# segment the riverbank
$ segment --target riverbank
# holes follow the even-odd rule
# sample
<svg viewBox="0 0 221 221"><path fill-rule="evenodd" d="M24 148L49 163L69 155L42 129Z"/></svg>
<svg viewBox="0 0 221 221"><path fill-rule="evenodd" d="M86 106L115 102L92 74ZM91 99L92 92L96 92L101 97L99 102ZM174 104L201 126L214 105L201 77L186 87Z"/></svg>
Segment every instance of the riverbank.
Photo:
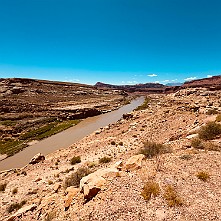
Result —
<svg viewBox="0 0 221 221"><path fill-rule="evenodd" d="M50 153L60 148L66 148L75 142L81 139L102 127L108 126L110 124L114 123L122 117L122 115L131 111L136 108L143 103L145 97L140 97L131 101L129 104L125 105L114 111L88 118L83 120L78 124L66 130L52 136L37 143L27 147L22 151L13 156L3 160L0 164L0 170L5 170L25 166L30 160L33 156L40 152L45 155Z"/></svg>
<svg viewBox="0 0 221 221"><path fill-rule="evenodd" d="M0 79L0 86L0 154L2 159L3 155L11 156L25 148L34 140L40 140L66 129L78 123L78 120L97 115L116 109L123 105L127 100L126 93L117 90L103 89L98 89L94 86L72 83L56 82L28 79Z"/></svg>

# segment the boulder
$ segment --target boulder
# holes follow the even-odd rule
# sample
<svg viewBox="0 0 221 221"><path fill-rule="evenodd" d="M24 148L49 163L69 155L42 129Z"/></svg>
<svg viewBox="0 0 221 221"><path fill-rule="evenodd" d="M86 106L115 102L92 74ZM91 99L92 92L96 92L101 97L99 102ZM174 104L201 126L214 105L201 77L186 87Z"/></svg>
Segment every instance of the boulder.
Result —
<svg viewBox="0 0 221 221"><path fill-rule="evenodd" d="M141 168L142 164L142 161L145 157L145 155L141 154L133 156L130 158L129 158L125 164L125 169L128 171L135 170Z"/></svg>
<svg viewBox="0 0 221 221"><path fill-rule="evenodd" d="M125 113L127 114L123 114L123 119L128 119L133 118L133 114L131 113Z"/></svg>
<svg viewBox="0 0 221 221"><path fill-rule="evenodd" d="M92 199L93 197L97 195L97 194L101 189L103 187L107 180L111 180L115 177L117 176L118 172L119 172L117 168L111 167L113 168L110 168L100 169L89 175L82 178L80 182L80 189L82 193L83 191L84 197L87 201L88 200Z"/></svg>
<svg viewBox="0 0 221 221"><path fill-rule="evenodd" d="M29 164L35 164L45 160L45 156L40 153L39 153L33 157L30 161Z"/></svg>

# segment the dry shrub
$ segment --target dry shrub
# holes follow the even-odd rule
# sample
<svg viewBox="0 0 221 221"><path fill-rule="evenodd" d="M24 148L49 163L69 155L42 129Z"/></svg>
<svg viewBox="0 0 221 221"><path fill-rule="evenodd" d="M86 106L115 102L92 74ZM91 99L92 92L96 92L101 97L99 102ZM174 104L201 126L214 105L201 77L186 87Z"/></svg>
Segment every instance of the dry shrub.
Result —
<svg viewBox="0 0 221 221"><path fill-rule="evenodd" d="M191 146L197 149L204 149L204 146L202 142L199 138L195 138L191 140Z"/></svg>
<svg viewBox="0 0 221 221"><path fill-rule="evenodd" d="M143 190L141 193L141 194L145 200L148 200L146 201L150 200L151 196L154 196L155 197L159 195L160 191L160 189L159 184L153 181L150 181L148 182L144 185Z"/></svg>
<svg viewBox="0 0 221 221"><path fill-rule="evenodd" d="M91 173L90 169L88 167L82 166L83 167L79 167L76 172L75 172L71 174L69 175L71 176L66 177L64 183L64 187L67 188L67 187L72 186L79 187L80 184L80 180L85 176L86 176Z"/></svg>
<svg viewBox="0 0 221 221"><path fill-rule="evenodd" d="M166 188L163 196L166 200L169 207L177 206L181 206L183 205L183 201L181 197L179 196L178 195L174 187L170 185L169 184Z"/></svg>
<svg viewBox="0 0 221 221"><path fill-rule="evenodd" d="M209 173L204 171L199 171L201 172L198 172L196 176L197 176L197 178L205 182L206 182L210 177Z"/></svg>
<svg viewBox="0 0 221 221"><path fill-rule="evenodd" d="M81 162L81 160L80 156L74 156L74 157L70 159L70 164L73 165L74 165Z"/></svg>
<svg viewBox="0 0 221 221"><path fill-rule="evenodd" d="M213 115L218 114L218 111L215 109L212 109L208 110L206 114L209 115Z"/></svg>
<svg viewBox="0 0 221 221"><path fill-rule="evenodd" d="M18 192L18 188L17 187L12 190L12 194L16 194Z"/></svg>
<svg viewBox="0 0 221 221"><path fill-rule="evenodd" d="M171 148L162 144L157 143L149 141L148 141L144 143L143 148L140 149L140 153L145 155L147 159L148 158L152 158L161 154L168 153L172 152L171 151Z"/></svg>
<svg viewBox="0 0 221 221"><path fill-rule="evenodd" d="M216 120L217 122L221 122L221 114L220 114L216 116Z"/></svg>
<svg viewBox="0 0 221 221"><path fill-rule="evenodd" d="M14 210L18 210L19 209L24 205L26 204L26 200L24 200L19 203L13 203L7 208L7 212L10 213L14 211Z"/></svg>
<svg viewBox="0 0 221 221"><path fill-rule="evenodd" d="M215 122L210 122L208 123L199 130L199 138L205 140L210 140L214 139L219 135L221 134L221 125Z"/></svg>
<svg viewBox="0 0 221 221"><path fill-rule="evenodd" d="M0 192L1 192L5 191L7 184L8 183L3 183L1 184L0 185Z"/></svg>
<svg viewBox="0 0 221 221"><path fill-rule="evenodd" d="M99 159L99 163L109 163L111 161L111 157L108 157L104 156L104 157Z"/></svg>

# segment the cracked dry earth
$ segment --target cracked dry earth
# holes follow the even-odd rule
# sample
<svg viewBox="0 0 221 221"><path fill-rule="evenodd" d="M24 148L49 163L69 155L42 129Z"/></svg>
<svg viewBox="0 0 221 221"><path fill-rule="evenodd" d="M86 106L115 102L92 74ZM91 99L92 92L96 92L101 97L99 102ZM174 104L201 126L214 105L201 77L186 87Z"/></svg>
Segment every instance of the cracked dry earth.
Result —
<svg viewBox="0 0 221 221"><path fill-rule="evenodd" d="M122 119L115 123L97 131L66 149L61 149L47 156L44 162L33 165L28 165L24 168L0 173L2 183L7 183L5 191L0 192L0 217L4 220L74 220L78 221L99 220L180 220L221 220L221 155L219 151L214 151L194 149L191 145L190 134L194 134L195 128L199 128L208 121L215 119L214 115L207 115L208 110L215 109L220 110L221 91L211 92L203 89L187 89L168 95L151 95L151 100L146 110L132 111L133 117L128 119ZM142 160L142 167L128 171L124 169L120 170L115 176L109 177L98 193L89 201L84 201L84 194L79 191L71 198L68 208L64 208L67 197L67 192L64 187L64 182L67 177L83 165L93 165L92 170L96 171L102 168L109 168L121 159L123 166L131 156L137 155L143 144L147 139L170 146L172 152L161 155L157 162L155 158ZM160 195L152 197L149 201L145 201L141 194L144 185L148 180L153 180L160 185ZM165 188L169 185L173 186L182 200L182 205L172 207L168 206L164 196ZM17 217L12 217L16 212L8 213L7 208L13 203L20 202L26 200L25 206L35 204L35 208L30 211L26 211ZM206 171L210 176L209 180L205 182L195 176L200 171ZM81 156L81 163L71 166L70 159L74 156ZM99 159L107 155L112 158L111 162L105 164L99 163ZM212 140L220 147L220 139ZM14 187L18 189L17 193L12 193ZM160 165L158 169L156 165Z"/></svg>

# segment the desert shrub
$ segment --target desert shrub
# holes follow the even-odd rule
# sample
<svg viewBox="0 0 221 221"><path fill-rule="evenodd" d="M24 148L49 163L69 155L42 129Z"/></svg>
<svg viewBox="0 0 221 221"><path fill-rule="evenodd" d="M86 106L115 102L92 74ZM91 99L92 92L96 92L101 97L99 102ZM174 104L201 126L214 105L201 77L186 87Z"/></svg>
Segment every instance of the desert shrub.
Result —
<svg viewBox="0 0 221 221"><path fill-rule="evenodd" d="M159 184L153 181L150 181L148 182L144 185L143 190L141 193L141 194L145 200L150 200L151 196L154 196L155 197L159 195L160 191L160 189Z"/></svg>
<svg viewBox="0 0 221 221"><path fill-rule="evenodd" d="M199 171L201 172L198 172L196 176L197 176L197 178L205 182L206 181L210 178L210 177L209 173L208 173L204 171Z"/></svg>
<svg viewBox="0 0 221 221"><path fill-rule="evenodd" d="M164 200L165 198L169 207L177 206L181 206L183 205L183 201L180 196L178 196L177 192L176 192L174 187L170 185L168 185L165 190L164 195L163 194Z"/></svg>
<svg viewBox="0 0 221 221"><path fill-rule="evenodd" d="M211 142L207 142L205 146L206 146L206 150L211 151L221 151L221 147L220 146L216 144Z"/></svg>
<svg viewBox="0 0 221 221"><path fill-rule="evenodd" d="M185 155L180 156L180 159L184 160L188 160L192 159L192 156L188 154L183 154Z"/></svg>
<svg viewBox="0 0 221 221"><path fill-rule="evenodd" d="M26 200L24 200L19 203L13 203L7 208L7 212L10 213L14 211L14 210L18 210L19 209L24 205L26 204Z"/></svg>
<svg viewBox="0 0 221 221"><path fill-rule="evenodd" d="M123 142L122 141L118 143L120 144L118 145L123 146Z"/></svg>
<svg viewBox="0 0 221 221"><path fill-rule="evenodd" d="M23 174L25 177L27 174L27 172L26 171L22 171L21 174Z"/></svg>
<svg viewBox="0 0 221 221"><path fill-rule="evenodd" d="M220 114L216 116L216 120L217 122L221 122L221 114Z"/></svg>
<svg viewBox="0 0 221 221"><path fill-rule="evenodd" d="M205 140L209 140L214 139L219 135L221 134L221 125L215 122L210 122L208 123L199 130L199 138Z"/></svg>
<svg viewBox="0 0 221 221"><path fill-rule="evenodd" d="M115 141L111 141L111 145L115 145L116 144Z"/></svg>
<svg viewBox="0 0 221 221"><path fill-rule="evenodd" d="M219 112L215 109L210 109L207 111L207 115L214 115L218 113Z"/></svg>
<svg viewBox="0 0 221 221"><path fill-rule="evenodd" d="M12 194L16 194L18 192L18 188L14 188L12 191Z"/></svg>
<svg viewBox="0 0 221 221"><path fill-rule="evenodd" d="M145 155L148 158L153 158L154 156L158 156L158 155L171 152L171 149L169 147L162 144L157 143L149 141L148 141L146 142L145 142L143 146L140 150L140 153Z"/></svg>
<svg viewBox="0 0 221 221"><path fill-rule="evenodd" d="M191 140L191 146L197 149L204 149L204 146L202 142L199 138L195 138Z"/></svg>
<svg viewBox="0 0 221 221"><path fill-rule="evenodd" d="M111 161L111 157L107 157L105 156L99 159L99 163L109 163Z"/></svg>
<svg viewBox="0 0 221 221"><path fill-rule="evenodd" d="M81 162L81 160L80 156L74 156L73 159L72 157L70 161L71 165L74 165Z"/></svg>
<svg viewBox="0 0 221 221"><path fill-rule="evenodd" d="M0 185L0 192L1 192L5 191L7 184L8 183L3 183L1 184Z"/></svg>
<svg viewBox="0 0 221 221"><path fill-rule="evenodd" d="M55 217L56 219L56 212L52 211L51 211L48 213L47 214L45 218L45 221L52 221Z"/></svg>
<svg viewBox="0 0 221 221"><path fill-rule="evenodd" d="M66 188L70 186L74 186L79 187L80 183L80 180L85 176L86 176L91 173L91 172L88 167L87 167L81 166L83 167L79 167L76 172L75 172L71 174L69 175L71 176L66 177L64 183L64 187Z"/></svg>

